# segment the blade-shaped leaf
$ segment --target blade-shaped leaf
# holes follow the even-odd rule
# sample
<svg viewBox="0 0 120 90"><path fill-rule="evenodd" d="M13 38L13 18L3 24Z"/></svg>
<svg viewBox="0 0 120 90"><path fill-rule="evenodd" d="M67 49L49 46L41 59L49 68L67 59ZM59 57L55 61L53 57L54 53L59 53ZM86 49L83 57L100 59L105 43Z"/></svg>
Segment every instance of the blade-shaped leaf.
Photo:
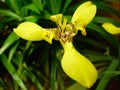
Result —
<svg viewBox="0 0 120 90"><path fill-rule="evenodd" d="M62 0L46 0L47 6L49 10L52 14L56 14L60 13L61 6Z"/></svg>
<svg viewBox="0 0 120 90"><path fill-rule="evenodd" d="M8 60L10 62L13 56L14 55L17 48L19 44L19 42L17 42L10 50Z"/></svg>
<svg viewBox="0 0 120 90"><path fill-rule="evenodd" d="M9 47L17 40L18 40L19 37L13 32L7 37L7 38L0 49L0 55Z"/></svg>
<svg viewBox="0 0 120 90"><path fill-rule="evenodd" d="M62 13L64 13L64 12L68 6L72 1L73 0L66 0L63 7L62 8Z"/></svg>
<svg viewBox="0 0 120 90"><path fill-rule="evenodd" d="M102 24L106 22L109 22L117 26L120 26L120 22L115 20L111 18L105 17L98 16L94 17L93 21L97 23L101 23Z"/></svg>
<svg viewBox="0 0 120 90"><path fill-rule="evenodd" d="M38 8L37 8L35 4L30 4L28 5L27 5L23 7L22 7L21 11L22 10L23 15L27 15L28 14L28 10L30 10L39 14L40 14L40 12Z"/></svg>
<svg viewBox="0 0 120 90"><path fill-rule="evenodd" d="M74 83L74 84L68 87L67 90L88 90L88 89L84 87L77 83Z"/></svg>
<svg viewBox="0 0 120 90"><path fill-rule="evenodd" d="M29 70L27 70L26 73L31 80L37 87L39 90L43 90L42 86L39 81L33 73Z"/></svg>
<svg viewBox="0 0 120 90"><path fill-rule="evenodd" d="M90 23L86 26L92 31L93 30L95 32L100 33L98 34L102 35L102 37L109 41L111 44L111 45L115 46L113 47L118 50L118 42L115 38L115 37L108 33L98 25L94 23ZM113 42L114 42L115 43L113 43Z"/></svg>
<svg viewBox="0 0 120 90"><path fill-rule="evenodd" d="M43 9L43 1L41 0L32 0L34 4L37 8L38 10L42 11Z"/></svg>
<svg viewBox="0 0 120 90"><path fill-rule="evenodd" d="M119 64L119 60L113 60L105 72L103 76L98 84L97 88L95 89L98 90L105 90L105 88L110 79L113 75L114 73L111 71L115 71Z"/></svg>
<svg viewBox="0 0 120 90"><path fill-rule="evenodd" d="M11 12L13 11L8 10L0 9L0 14L5 15L11 17L20 21L23 19L15 13Z"/></svg>
<svg viewBox="0 0 120 90"><path fill-rule="evenodd" d="M109 5L105 3L100 1L101 0L97 0L97 3L96 1L94 2L99 10L100 10L104 11L109 12L116 15L120 17L120 13L113 8Z"/></svg>
<svg viewBox="0 0 120 90"><path fill-rule="evenodd" d="M20 14L20 2L19 1L21 0L9 0L12 8L17 14Z"/></svg>
<svg viewBox="0 0 120 90"><path fill-rule="evenodd" d="M24 90L28 90L27 89L22 80L17 73L14 66L13 67L12 63L9 63L7 58L3 53L0 57L1 61L7 70L10 74L12 78L17 82L15 83L18 83L20 87Z"/></svg>

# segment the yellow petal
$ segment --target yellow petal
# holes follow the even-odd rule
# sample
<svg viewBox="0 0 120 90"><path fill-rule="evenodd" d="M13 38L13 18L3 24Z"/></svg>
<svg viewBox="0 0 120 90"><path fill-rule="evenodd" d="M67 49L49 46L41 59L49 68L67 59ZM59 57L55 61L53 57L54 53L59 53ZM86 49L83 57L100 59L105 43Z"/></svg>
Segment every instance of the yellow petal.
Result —
<svg viewBox="0 0 120 90"><path fill-rule="evenodd" d="M113 34L120 34L120 27L116 27L116 26L110 23L104 23L102 26L108 33Z"/></svg>
<svg viewBox="0 0 120 90"><path fill-rule="evenodd" d="M54 22L56 22L56 24L60 24L62 21L62 14L55 14L57 15L53 15L49 18Z"/></svg>
<svg viewBox="0 0 120 90"><path fill-rule="evenodd" d="M93 64L86 58L78 52L76 51L71 42L67 42L64 44L62 44L64 48L65 52L62 59L61 64L62 62L62 67L65 73L70 77L75 80L82 85L88 88L90 88L95 82L97 78L97 71Z"/></svg>
<svg viewBox="0 0 120 90"><path fill-rule="evenodd" d="M73 15L72 20L71 21L74 26L75 24L75 26L77 30L81 30L83 33L83 35L86 35L85 29L81 29L84 28L85 28L87 24L91 22L91 21L94 17L96 13L96 6L94 5L89 1L86 2L79 6Z"/></svg>
<svg viewBox="0 0 120 90"><path fill-rule="evenodd" d="M52 15L50 18L51 20L57 24L58 28L59 28L63 31L64 30L66 26L67 20L65 17L62 23L62 14L55 14L57 15Z"/></svg>
<svg viewBox="0 0 120 90"><path fill-rule="evenodd" d="M44 40L50 43L51 45L52 41L53 35L52 31L48 30L47 30L32 22L23 22L25 23L21 23L20 26L19 24L17 28L14 28L14 32L19 36L24 39L32 41L37 41Z"/></svg>

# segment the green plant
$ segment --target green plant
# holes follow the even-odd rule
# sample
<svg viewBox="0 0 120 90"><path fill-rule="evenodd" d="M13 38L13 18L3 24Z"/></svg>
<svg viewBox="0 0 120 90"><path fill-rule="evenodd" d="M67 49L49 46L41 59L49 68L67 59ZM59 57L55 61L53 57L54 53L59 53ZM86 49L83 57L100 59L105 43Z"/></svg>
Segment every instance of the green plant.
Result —
<svg viewBox="0 0 120 90"><path fill-rule="evenodd" d="M0 90L12 90L10 89L18 90L21 88L24 90L36 89L41 90L43 89L48 90L48 89L55 90L62 90L66 89L71 90L75 89L82 90L88 89L77 84L72 80L62 71L61 66L59 61L61 60L63 54L63 50L59 42L53 40L53 44L51 45L44 41L34 42L27 41L20 38L14 33L13 34L13 29L21 23L27 21L34 22L45 28L56 27L55 23L49 20L51 15L56 14L62 13L64 17L68 19L68 23L71 19L72 15L76 8L86 0L80 1L81 2L76 1L68 0L1 0L0 3L0 72ZM101 16L98 12L102 13L113 14L118 17L120 17L120 13L111 7L108 3L113 2L118 0L91 0L97 7L97 14L94 18L91 23L86 26L87 36L85 37L79 34L78 34L73 38L74 46L77 50L89 59L97 67L99 74L98 80L95 84L91 89L94 90L104 90L107 86L111 78L116 77L120 75L120 70L119 66L120 59L119 55L120 51L119 46L119 39L119 35L117 36L112 35L105 31L101 25L106 22L109 22L119 27L120 22L111 17L105 16ZM73 4L73 2L78 2L76 3Z"/></svg>

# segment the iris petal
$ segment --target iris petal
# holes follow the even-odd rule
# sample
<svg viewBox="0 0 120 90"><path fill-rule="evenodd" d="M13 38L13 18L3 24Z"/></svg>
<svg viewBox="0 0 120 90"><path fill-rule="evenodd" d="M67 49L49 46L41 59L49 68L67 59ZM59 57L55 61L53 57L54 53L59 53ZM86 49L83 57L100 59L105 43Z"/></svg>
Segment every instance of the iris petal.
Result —
<svg viewBox="0 0 120 90"><path fill-rule="evenodd" d="M58 24L60 22L62 22L62 14L55 14L57 15L52 15L50 18L52 21L57 23Z"/></svg>
<svg viewBox="0 0 120 90"><path fill-rule="evenodd" d="M32 22L23 22L25 23L21 23L20 26L19 24L17 28L14 28L14 31L17 35L26 40L35 41L45 40L46 41L50 43L51 44L52 43L52 39L54 35L52 32L52 31L45 29L36 24Z"/></svg>
<svg viewBox="0 0 120 90"><path fill-rule="evenodd" d="M97 78L97 71L93 64L86 58L78 52L76 51L72 44L72 42L67 42L64 44L62 44L64 48L65 51L61 62L62 66L63 69L66 74L70 77L75 80L82 85L89 88L94 84Z"/></svg>
<svg viewBox="0 0 120 90"><path fill-rule="evenodd" d="M91 22L91 21L94 17L96 13L96 6L94 5L89 1L87 2L86 2L79 6L73 15L71 22L74 26L75 24L75 28L78 30L81 30L83 35L86 35L85 29L82 28L85 28L87 24Z"/></svg>
<svg viewBox="0 0 120 90"><path fill-rule="evenodd" d="M116 26L110 23L104 23L102 26L108 33L113 34L120 34L120 27L116 27Z"/></svg>

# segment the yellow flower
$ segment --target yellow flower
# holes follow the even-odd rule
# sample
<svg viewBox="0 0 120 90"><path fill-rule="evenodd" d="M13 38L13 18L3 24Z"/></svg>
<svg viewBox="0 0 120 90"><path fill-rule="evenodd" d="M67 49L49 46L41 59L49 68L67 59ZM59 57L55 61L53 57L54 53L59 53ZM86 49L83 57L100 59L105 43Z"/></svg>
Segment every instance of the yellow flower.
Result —
<svg viewBox="0 0 120 90"><path fill-rule="evenodd" d="M120 34L120 27L116 27L116 26L110 23L104 23L102 26L108 33L113 34Z"/></svg>
<svg viewBox="0 0 120 90"><path fill-rule="evenodd" d="M88 1L79 6L75 12L70 23L67 24L67 20L65 18L62 23L62 14L53 15L50 19L55 22L56 22L59 31L61 30L59 37L61 39L59 39L64 49L64 53L63 57L61 61L62 67L65 73L70 77L82 85L89 88L94 84L97 78L97 71L93 64L86 58L78 52L77 52L72 44L72 42L73 36L77 34L78 30L81 30L81 32L83 35L87 35L86 34L85 28L88 23L92 20L96 13L96 6L94 5L89 1Z"/></svg>
<svg viewBox="0 0 120 90"><path fill-rule="evenodd" d="M32 22L23 22L25 23L20 23L22 24L18 25L18 27L14 29L14 32L19 36L24 39L32 41L37 41L44 40L50 43L51 45L52 41L54 35L52 31L45 29L36 24Z"/></svg>
<svg viewBox="0 0 120 90"><path fill-rule="evenodd" d="M52 39L59 40L61 43L65 51L61 62L62 66L63 69L68 76L75 80L82 85L89 88L94 84L97 78L97 71L91 62L86 58L78 52L77 52L72 44L73 36L75 36L77 34L78 30L81 30L81 33L84 35L86 35L86 31L85 28L87 24L91 22L91 21L94 17L96 13L96 6L94 5L89 1L86 2L79 6L73 15L72 19L70 23L67 23L67 19L65 17L62 22L62 14L59 14L51 16L50 19L56 23L57 27L58 28L46 29L41 27L36 24L31 22L27 22L21 23L18 27L14 29L14 32L19 36L24 39L34 41L44 40L50 43L52 43Z"/></svg>
<svg viewBox="0 0 120 90"><path fill-rule="evenodd" d="M76 35L79 29L83 35L87 35L86 34L85 28L88 23L92 20L96 13L96 6L94 5L89 1L87 2L86 2L79 6L75 12L70 23L67 24L67 19L64 18L63 23L62 20L62 14L59 14L51 16L50 19L55 22L56 22L57 26L57 28L53 30L51 29L47 29L43 28L32 22L26 22L22 23L16 28L14 30L15 33L22 38L27 40L34 41L44 40L50 43L52 43L52 39L54 38L55 40L59 40L63 39L65 40L67 39L63 37L66 36L66 35L70 37L72 37Z"/></svg>
<svg viewBox="0 0 120 90"><path fill-rule="evenodd" d="M88 88L90 88L95 82L97 78L97 71L91 62L86 58L78 52L77 52L72 44L72 42L67 42L64 44L62 43L63 46L65 51L61 62L62 66L63 69L66 74L70 77L75 80L82 85Z"/></svg>

